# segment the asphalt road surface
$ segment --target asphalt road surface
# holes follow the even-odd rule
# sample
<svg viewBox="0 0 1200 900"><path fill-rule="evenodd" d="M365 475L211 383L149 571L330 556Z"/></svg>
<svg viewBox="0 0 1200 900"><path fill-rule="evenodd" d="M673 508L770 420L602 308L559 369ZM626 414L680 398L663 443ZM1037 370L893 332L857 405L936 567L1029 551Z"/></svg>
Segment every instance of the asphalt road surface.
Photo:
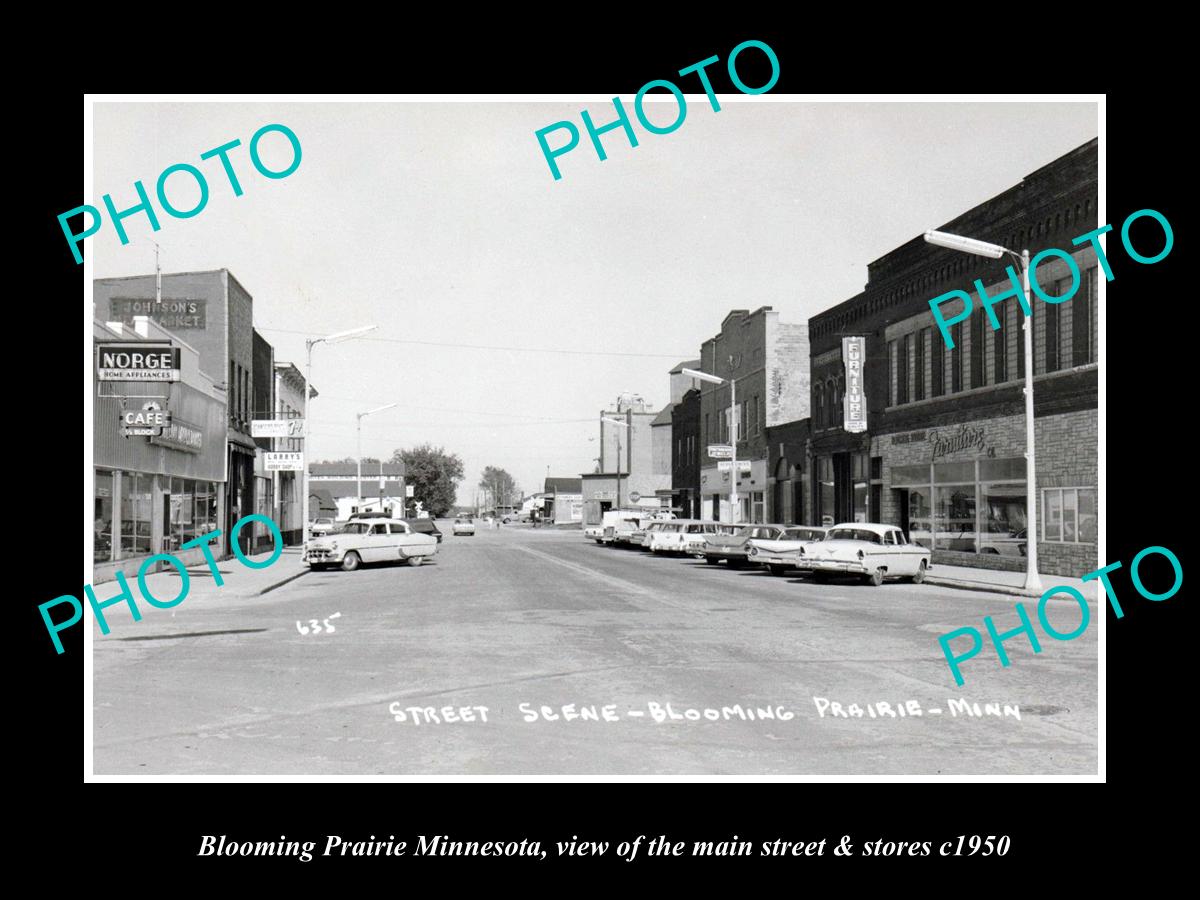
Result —
<svg viewBox="0 0 1200 900"><path fill-rule="evenodd" d="M1022 635L1007 642L1012 665L1002 668L990 646L962 667L966 684L957 688L938 645L938 636L992 614L1001 632L1019 624L1010 599L997 594L888 582L877 588L853 582L827 584L598 545L574 531L481 528L475 537L446 536L434 561L417 568L393 564L308 574L273 592L234 603L185 602L175 609L169 632L200 636L136 641L97 638L94 653L94 769L97 774L301 775L306 774L590 774L859 775L1096 774L1097 765L1097 614L1082 637L1062 643L1039 633L1043 651L1036 656ZM1050 602L1050 618L1066 633L1080 622L1073 600ZM156 635L156 610L137 626L142 639ZM300 634L314 619L335 629ZM1024 601L1036 622L1036 601Z"/></svg>

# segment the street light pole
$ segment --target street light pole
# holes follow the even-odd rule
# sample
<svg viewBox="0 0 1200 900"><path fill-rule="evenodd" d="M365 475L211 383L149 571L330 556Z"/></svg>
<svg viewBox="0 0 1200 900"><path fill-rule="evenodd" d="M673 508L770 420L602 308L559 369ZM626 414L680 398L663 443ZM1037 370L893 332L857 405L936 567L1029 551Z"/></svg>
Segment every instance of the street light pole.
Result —
<svg viewBox="0 0 1200 900"><path fill-rule="evenodd" d="M1034 394L1034 364L1032 330L1032 307L1030 303L1030 255L1027 248L1020 253L999 245L948 233L931 230L925 232L925 240L930 243L958 251L998 259L1007 254L1021 265L1023 294L1029 313L1025 316L1023 327L1024 365L1024 398L1025 402L1027 507L1026 514L1026 574L1025 589L1039 593L1042 589L1037 560L1037 509L1039 497L1036 486Z"/></svg>
<svg viewBox="0 0 1200 900"><path fill-rule="evenodd" d="M1025 369L1025 403L1027 490L1027 556L1026 589L1040 592L1042 588L1038 571L1037 556L1037 508L1039 496L1036 487L1034 389L1033 381L1034 365L1032 330L1032 315L1024 317L1023 330ZM1021 256L1023 293L1028 303L1030 294L1030 280L1029 269L1030 257L1028 249L1023 249Z"/></svg>
<svg viewBox="0 0 1200 900"><path fill-rule="evenodd" d="M358 503L361 509L363 499L361 487L361 467L362 461L361 438L361 427L362 419L366 416L395 407L396 403L391 403L377 408L356 414L357 446L357 478L356 495Z"/></svg>
<svg viewBox="0 0 1200 900"><path fill-rule="evenodd" d="M303 410L304 418L302 433L303 444L302 485L302 552L307 543L309 524L310 505L309 490L309 468L312 459L310 439L309 400L311 389L312 350L319 343L335 343L353 338L373 330L378 326L371 325L333 334L320 338L306 339L306 360Z"/></svg>
<svg viewBox="0 0 1200 900"><path fill-rule="evenodd" d="M729 381L731 392L730 417L730 432L732 452L731 463L731 481L730 506L731 524L737 524L740 511L739 507L738 488L739 474L737 458L737 448L739 425L735 415L736 409L736 383L732 377Z"/></svg>
<svg viewBox="0 0 1200 900"><path fill-rule="evenodd" d="M727 379L697 370L682 368L681 372L689 377L716 384L729 383L731 392L729 420L729 437L732 450L730 463L731 467L730 477L731 483L731 488L729 496L731 524L736 524L738 520L738 476L737 459L738 423L735 416L736 406L736 380L732 377Z"/></svg>

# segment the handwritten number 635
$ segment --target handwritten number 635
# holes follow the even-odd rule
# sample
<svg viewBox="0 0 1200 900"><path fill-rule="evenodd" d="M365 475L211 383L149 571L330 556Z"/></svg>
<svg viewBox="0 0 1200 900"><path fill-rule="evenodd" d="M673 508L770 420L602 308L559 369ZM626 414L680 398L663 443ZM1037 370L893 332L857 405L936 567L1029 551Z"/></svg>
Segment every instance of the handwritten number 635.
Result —
<svg viewBox="0 0 1200 900"><path fill-rule="evenodd" d="M299 621L296 622L297 628L301 635L314 634L322 633L323 630L328 633L334 633L336 630L334 626L330 624L330 620L340 617L340 611L323 620L324 629L322 629L322 623L315 619L309 620L310 625L306 626Z"/></svg>

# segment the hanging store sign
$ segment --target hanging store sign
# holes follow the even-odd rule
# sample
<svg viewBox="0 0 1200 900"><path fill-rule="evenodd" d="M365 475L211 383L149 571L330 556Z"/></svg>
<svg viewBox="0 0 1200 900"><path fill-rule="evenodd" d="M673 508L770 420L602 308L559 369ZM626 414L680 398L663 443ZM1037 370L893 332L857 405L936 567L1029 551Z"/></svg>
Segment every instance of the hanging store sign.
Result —
<svg viewBox="0 0 1200 900"><path fill-rule="evenodd" d="M303 452L287 451L264 453L265 471L304 471Z"/></svg>
<svg viewBox="0 0 1200 900"><path fill-rule="evenodd" d="M710 458L717 459L731 459L733 455L733 449L732 445L727 445L714 444L708 446L708 454Z"/></svg>
<svg viewBox="0 0 1200 900"><path fill-rule="evenodd" d="M180 380L181 350L168 343L139 342L135 343L101 343L97 345L98 378L102 381L164 381L175 382Z"/></svg>
<svg viewBox="0 0 1200 900"><path fill-rule="evenodd" d="M150 443L165 446L170 448L187 452L198 453L203 450L203 434L200 428L182 421L177 418L173 418L170 422L161 429L161 434L150 437Z"/></svg>
<svg viewBox="0 0 1200 900"><path fill-rule="evenodd" d="M844 430L851 433L860 433L867 430L867 418L863 380L863 373L865 354L865 336L843 337L842 344L846 387L844 399Z"/></svg>
<svg viewBox="0 0 1200 900"><path fill-rule="evenodd" d="M139 409L126 409L121 411L120 415L122 435L126 437L135 436L157 436L161 435L163 428L171 424L171 413L163 408L157 401L150 400Z"/></svg>
<svg viewBox="0 0 1200 900"><path fill-rule="evenodd" d="M257 438L278 438L303 437L304 419L268 419L266 420L251 420L251 436Z"/></svg>
<svg viewBox="0 0 1200 900"><path fill-rule="evenodd" d="M752 460L738 460L738 470L740 475L750 474L752 470ZM732 460L723 460L718 462L717 467L719 472L731 472L733 464Z"/></svg>

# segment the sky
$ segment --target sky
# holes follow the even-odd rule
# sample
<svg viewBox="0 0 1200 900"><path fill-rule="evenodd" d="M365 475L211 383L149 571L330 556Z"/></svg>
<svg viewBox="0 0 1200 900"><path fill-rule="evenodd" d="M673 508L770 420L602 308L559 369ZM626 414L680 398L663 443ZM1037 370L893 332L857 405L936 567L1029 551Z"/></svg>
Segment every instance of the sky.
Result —
<svg viewBox="0 0 1200 900"><path fill-rule="evenodd" d="M276 360L304 364L304 338L375 324L366 338L315 348L310 460L356 455L355 414L393 402L397 407L363 419L363 455L389 458L394 449L430 442L462 457L465 471L458 502L470 504L484 466L505 467L527 494L541 489L545 477L591 472L598 452L599 412L628 390L658 409L668 403L668 370L697 355L730 309L772 306L784 322L800 322L862 291L869 262L1019 182L1023 176L1098 135L1095 103L824 103L719 95L719 113L701 95L689 95L685 122L669 135L651 135L632 117L639 144L631 148L621 128L601 136L609 158L599 161L579 116L587 108L598 127L616 117L610 99L503 102L96 102L93 120L93 206L108 192L119 210L136 204L136 179L152 194L160 172L175 163L190 163L205 173L210 193L206 208L189 219L170 218L158 206L159 232L140 214L123 220L131 243L122 245L109 221L86 244L96 278L153 273L156 240L164 273L228 268L254 298L255 327L275 346ZM302 146L301 164L289 177L273 180L257 174L247 154L251 135L272 122L291 127ZM580 145L557 159L563 178L553 179L534 132L564 119L581 130ZM229 155L245 193L235 196L217 158L201 162L200 154L236 138L243 143ZM274 132L260 143L264 165L281 171L292 158L286 138ZM171 176L167 196L181 210L195 206L199 190L186 174ZM669 98L646 106L652 121L667 125L677 110ZM562 130L548 137L554 147L567 138Z"/></svg>

